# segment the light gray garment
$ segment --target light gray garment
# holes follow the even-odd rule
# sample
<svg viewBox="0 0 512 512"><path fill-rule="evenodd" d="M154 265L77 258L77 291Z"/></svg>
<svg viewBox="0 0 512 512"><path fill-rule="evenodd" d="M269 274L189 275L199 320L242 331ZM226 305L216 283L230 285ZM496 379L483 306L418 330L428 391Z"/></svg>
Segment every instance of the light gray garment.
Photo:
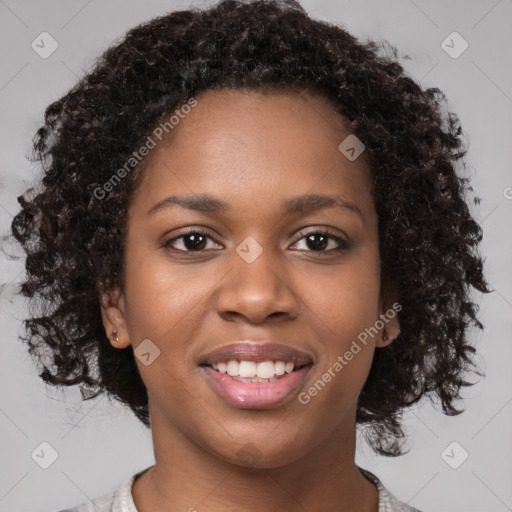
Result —
<svg viewBox="0 0 512 512"><path fill-rule="evenodd" d="M63 510L58 512L138 512L136 508L132 497L131 490L132 485L135 479L150 468L147 468L135 474L128 479L115 491L94 500L69 509ZM378 512L422 512L400 501L384 487L380 480L372 473L364 469L359 468L362 473L371 481L376 485L379 495L379 505Z"/></svg>

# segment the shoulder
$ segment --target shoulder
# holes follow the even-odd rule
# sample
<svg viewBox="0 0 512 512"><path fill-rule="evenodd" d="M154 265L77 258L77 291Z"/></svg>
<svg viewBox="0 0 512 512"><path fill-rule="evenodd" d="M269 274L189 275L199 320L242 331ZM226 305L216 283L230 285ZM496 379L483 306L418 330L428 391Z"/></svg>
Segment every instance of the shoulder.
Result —
<svg viewBox="0 0 512 512"><path fill-rule="evenodd" d="M57 512L97 512L99 509L102 512L112 512L116 497L117 491L95 499L91 501L83 503L74 507L63 510Z"/></svg>
<svg viewBox="0 0 512 512"><path fill-rule="evenodd" d="M122 483L118 489L93 500L90 500L74 507L58 511L59 512L137 512L133 500L131 492L132 485L136 478L149 469L149 467L133 475Z"/></svg>
<svg viewBox="0 0 512 512"><path fill-rule="evenodd" d="M377 488L379 496L379 507L378 512L421 512L421 511L401 501L390 492L382 483L378 477L369 471L362 468L359 468L363 475L373 483Z"/></svg>

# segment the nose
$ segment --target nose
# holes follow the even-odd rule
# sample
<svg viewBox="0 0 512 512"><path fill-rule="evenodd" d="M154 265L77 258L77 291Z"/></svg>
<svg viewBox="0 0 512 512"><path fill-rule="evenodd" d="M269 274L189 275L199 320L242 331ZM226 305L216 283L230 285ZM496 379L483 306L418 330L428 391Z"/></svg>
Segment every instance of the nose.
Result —
<svg viewBox="0 0 512 512"><path fill-rule="evenodd" d="M281 319L280 321L293 319L297 317L299 309L298 299L292 289L288 274L283 266L286 262L277 262L269 250L264 250L257 259L249 263L236 253L231 257L232 269L222 281L223 285L218 295L217 302L218 313L226 320L233 321L237 319L256 324L261 324L269 318Z"/></svg>

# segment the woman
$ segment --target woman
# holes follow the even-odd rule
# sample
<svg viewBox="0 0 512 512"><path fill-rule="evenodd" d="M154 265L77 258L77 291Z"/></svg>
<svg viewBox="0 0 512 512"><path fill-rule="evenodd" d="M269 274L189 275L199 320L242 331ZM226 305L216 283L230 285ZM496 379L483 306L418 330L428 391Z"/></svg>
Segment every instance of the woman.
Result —
<svg viewBox="0 0 512 512"><path fill-rule="evenodd" d="M26 339L33 354L40 357L43 381L56 385L81 385L85 397L105 392L126 404L152 432L156 464L130 477L116 492L70 510L200 510L260 510L415 511L386 490L377 476L355 465L356 424L363 426L369 443L378 454L399 456L405 437L400 424L402 410L425 396L438 397L446 414L457 414L455 403L473 362L467 331L472 324L481 327L469 288L488 292L478 251L481 233L464 200L467 183L456 175L455 162L465 154L457 116L441 114L442 94L438 89L423 90L389 57L380 56L376 42L361 43L343 29L309 18L297 2L226 0L208 9L173 12L130 30L68 94L49 106L33 147L45 173L40 188L19 198L22 209L13 221L12 232L27 252L25 295L45 305L42 314L28 319ZM41 358L50 350L53 365Z"/></svg>

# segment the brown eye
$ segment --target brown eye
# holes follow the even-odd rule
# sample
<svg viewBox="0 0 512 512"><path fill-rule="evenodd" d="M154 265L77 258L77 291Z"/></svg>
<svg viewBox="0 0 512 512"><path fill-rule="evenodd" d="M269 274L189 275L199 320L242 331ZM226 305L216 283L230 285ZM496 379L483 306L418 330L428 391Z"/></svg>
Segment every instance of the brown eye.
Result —
<svg viewBox="0 0 512 512"><path fill-rule="evenodd" d="M166 241L163 245L163 247L172 249L177 251L188 252L198 252L206 249L208 239L215 241L208 233L200 231L191 231ZM178 241L181 243L181 249L175 246Z"/></svg>
<svg viewBox="0 0 512 512"><path fill-rule="evenodd" d="M305 236L307 246L313 250L324 250L328 246L329 242L329 237L320 233L316 233Z"/></svg>
<svg viewBox="0 0 512 512"><path fill-rule="evenodd" d="M306 247L306 250L312 252L327 253L344 251L350 248L350 244L345 240L326 230L317 230L308 233L299 240L295 245L304 239Z"/></svg>

